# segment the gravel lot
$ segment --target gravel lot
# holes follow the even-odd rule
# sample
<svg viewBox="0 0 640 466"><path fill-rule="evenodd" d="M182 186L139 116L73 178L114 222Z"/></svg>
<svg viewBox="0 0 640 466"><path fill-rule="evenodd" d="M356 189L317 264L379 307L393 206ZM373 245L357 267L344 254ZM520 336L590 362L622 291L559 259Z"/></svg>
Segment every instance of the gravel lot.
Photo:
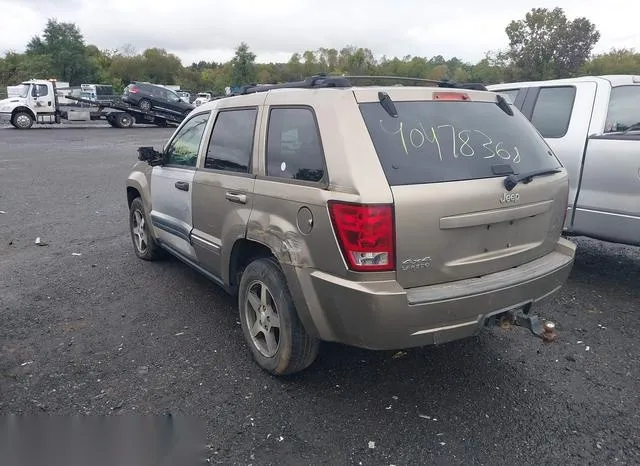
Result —
<svg viewBox="0 0 640 466"><path fill-rule="evenodd" d="M119 130L94 125L82 128L36 128L28 131L0 130L0 413L110 414L165 413L197 415L206 421L207 455L214 464L361 464L365 465L448 464L640 464L640 249L580 239L576 265L568 284L554 301L537 311L557 323L560 340L546 345L522 329L490 330L475 338L438 347L413 350L396 359L393 352L373 352L326 344L313 368L288 379L274 379L256 368L244 344L234 301L197 273L173 259L151 264L136 259L129 240L124 179L140 145L162 145L172 129L142 128ZM36 236L48 246L36 246Z"/></svg>

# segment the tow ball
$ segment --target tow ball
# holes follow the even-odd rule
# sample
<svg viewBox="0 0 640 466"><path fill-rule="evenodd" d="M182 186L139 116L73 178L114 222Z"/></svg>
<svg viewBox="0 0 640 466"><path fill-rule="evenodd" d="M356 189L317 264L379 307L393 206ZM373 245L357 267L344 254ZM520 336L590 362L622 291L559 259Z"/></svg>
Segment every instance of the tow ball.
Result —
<svg viewBox="0 0 640 466"><path fill-rule="evenodd" d="M532 315L517 313L513 311L509 311L492 318L488 325L492 323L499 326L504 329L514 326L528 328L532 334L540 338L545 342L549 342L553 341L558 337L555 328L555 323L551 321L543 321L536 315Z"/></svg>

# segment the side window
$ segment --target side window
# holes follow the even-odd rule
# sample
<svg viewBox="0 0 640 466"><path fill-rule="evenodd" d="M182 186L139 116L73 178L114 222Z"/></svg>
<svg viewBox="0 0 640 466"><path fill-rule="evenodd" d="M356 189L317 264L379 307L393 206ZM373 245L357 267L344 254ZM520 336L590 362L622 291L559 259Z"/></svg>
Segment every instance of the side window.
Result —
<svg viewBox="0 0 640 466"><path fill-rule="evenodd" d="M533 111L531 121L544 138L562 138L567 132L575 98L576 90L572 85L566 87L551 87L541 88Z"/></svg>
<svg viewBox="0 0 640 466"><path fill-rule="evenodd" d="M640 129L640 86L636 85L628 85L613 88L611 92L607 118L605 128L605 132L613 132L630 130L628 128Z"/></svg>
<svg viewBox="0 0 640 466"><path fill-rule="evenodd" d="M47 85L37 84L39 85L34 85L32 89L32 96L35 97L44 97L48 95L48 89Z"/></svg>
<svg viewBox="0 0 640 466"><path fill-rule="evenodd" d="M205 161L204 168L241 173L250 173L256 120L257 114L257 109L251 109L245 109L223 110L219 112L215 122Z"/></svg>
<svg viewBox="0 0 640 466"><path fill-rule="evenodd" d="M189 167L195 167L201 142L210 113L205 113L196 115L186 122L176 135L167 148L165 155L166 159L165 163L168 165L177 165Z"/></svg>
<svg viewBox="0 0 640 466"><path fill-rule="evenodd" d="M266 156L266 176L315 182L320 181L324 175L324 157L318 129L313 111L308 108L271 108L269 117Z"/></svg>

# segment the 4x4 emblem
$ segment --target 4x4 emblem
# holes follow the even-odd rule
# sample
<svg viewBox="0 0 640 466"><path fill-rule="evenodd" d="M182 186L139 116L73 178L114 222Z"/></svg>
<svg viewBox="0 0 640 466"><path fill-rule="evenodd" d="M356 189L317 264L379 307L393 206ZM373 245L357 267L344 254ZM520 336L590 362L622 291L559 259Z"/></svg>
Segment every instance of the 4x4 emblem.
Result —
<svg viewBox="0 0 640 466"><path fill-rule="evenodd" d="M500 195L498 199L500 204L513 204L518 202L519 200L519 193L510 193L506 192L501 195Z"/></svg>
<svg viewBox="0 0 640 466"><path fill-rule="evenodd" d="M431 267L431 256L426 257L417 259L411 258L404 260L401 264L401 271L413 271L417 270Z"/></svg>

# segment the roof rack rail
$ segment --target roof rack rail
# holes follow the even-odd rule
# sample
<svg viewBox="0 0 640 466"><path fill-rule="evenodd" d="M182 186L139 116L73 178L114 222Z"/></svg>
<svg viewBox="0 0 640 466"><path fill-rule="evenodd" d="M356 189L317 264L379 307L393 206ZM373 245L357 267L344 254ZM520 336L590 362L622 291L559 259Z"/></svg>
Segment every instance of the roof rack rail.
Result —
<svg viewBox="0 0 640 466"><path fill-rule="evenodd" d="M306 78L302 81L289 82L277 84L269 84L263 85L253 84L242 86L238 92L230 94L233 95L240 95L260 92L264 92L275 89L292 88L310 89L317 88L334 87L345 88L352 87L352 84L348 80L341 76L329 76L325 74L320 74Z"/></svg>
<svg viewBox="0 0 640 466"><path fill-rule="evenodd" d="M236 92L229 95L232 96L263 92L275 89L290 89L295 88L304 89L327 88L348 88L353 86L352 80L382 80L403 82L426 83L445 88L456 88L474 90L488 90L482 83L457 83L453 81L396 76L377 76L360 75L348 76L350 75L334 76L323 73L319 74L309 77L301 81L288 82L284 83L259 85L255 83L243 86Z"/></svg>
<svg viewBox="0 0 640 466"><path fill-rule="evenodd" d="M487 90L486 86L481 83L456 83L455 81L445 80L436 80L421 78L397 76L379 76L371 75L353 76L345 75L344 78L351 80L387 80L403 82L407 82L424 83L436 85L437 87L450 88L457 88L473 90Z"/></svg>

